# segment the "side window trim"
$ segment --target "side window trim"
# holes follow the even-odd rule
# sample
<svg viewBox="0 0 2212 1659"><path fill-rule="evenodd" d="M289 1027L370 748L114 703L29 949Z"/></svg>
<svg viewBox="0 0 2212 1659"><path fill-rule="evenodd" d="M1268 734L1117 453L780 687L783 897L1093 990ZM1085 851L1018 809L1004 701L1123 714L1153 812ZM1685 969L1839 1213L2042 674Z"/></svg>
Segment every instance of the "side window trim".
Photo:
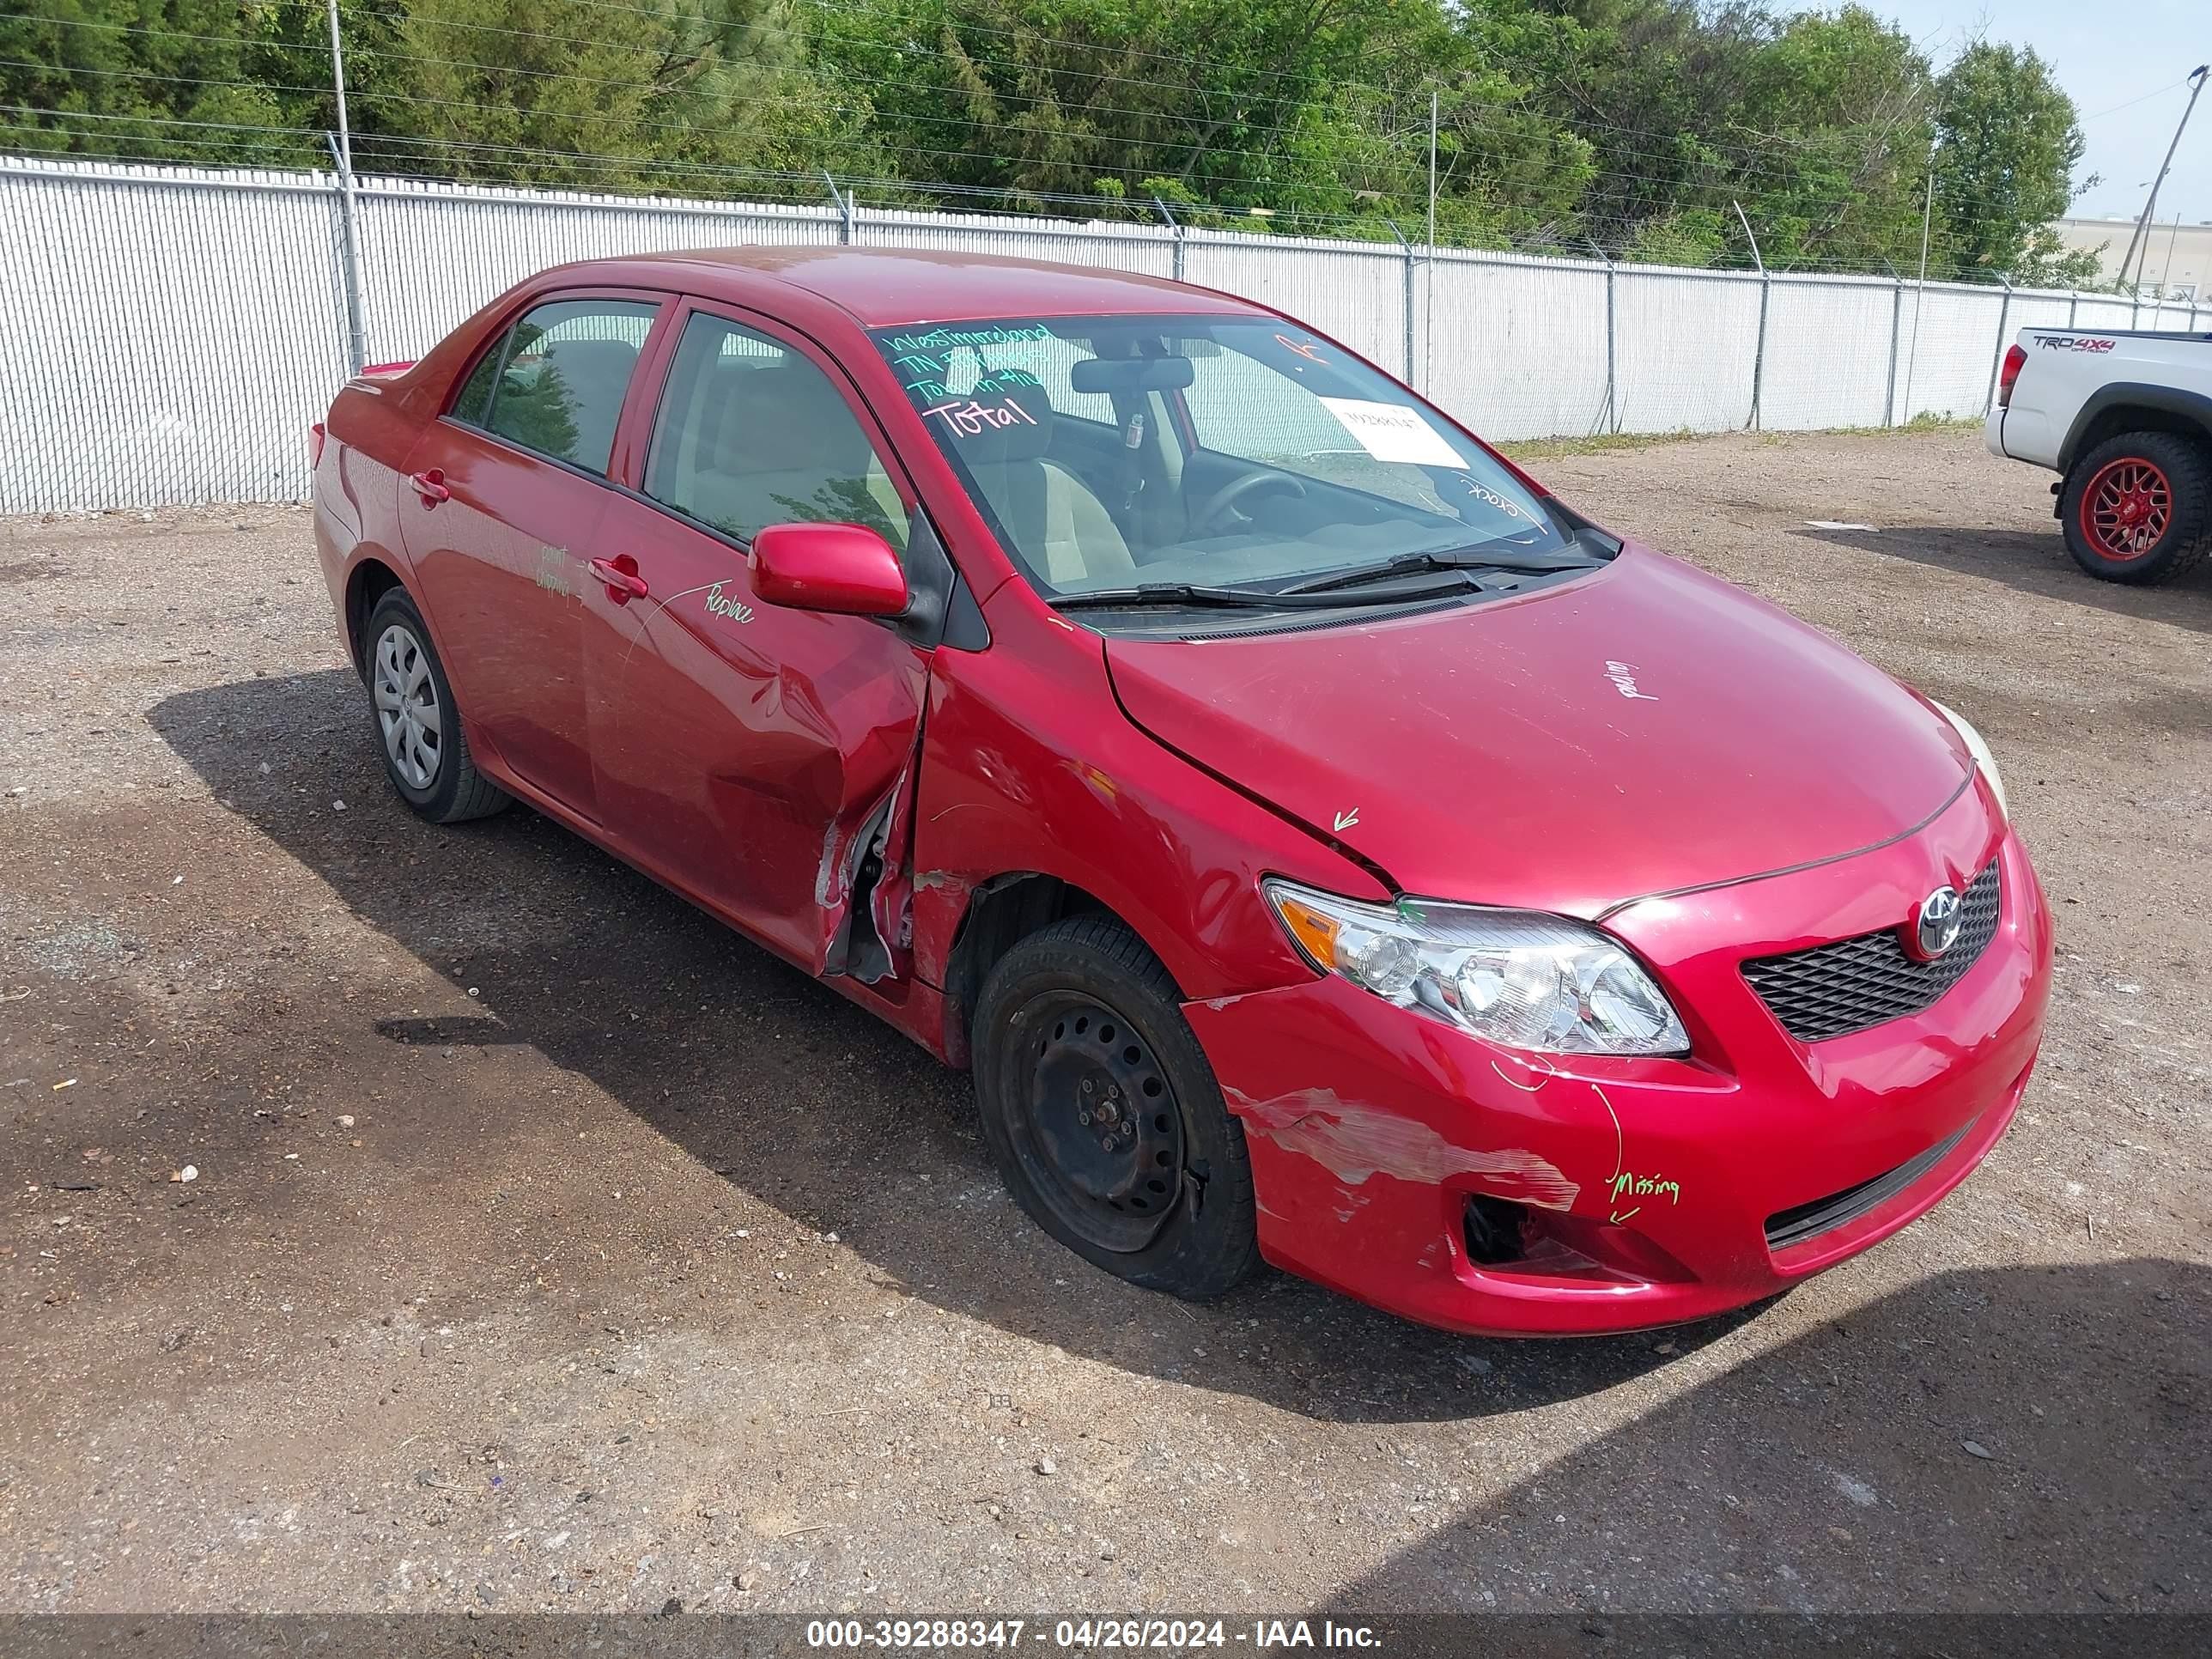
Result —
<svg viewBox="0 0 2212 1659"><path fill-rule="evenodd" d="M667 290L595 286L583 289L556 289L533 291L519 298L502 315L495 343L471 362L468 370L457 377L436 419L534 460L560 468L590 481L628 491L617 476L617 463L623 457L621 441L631 402L638 398L646 379L663 377L667 365L665 355L656 361L656 339L684 305L684 297ZM494 429L489 424L495 410L517 325L531 313L549 305L601 301L650 306L653 311L617 416L606 472L593 471L568 459L530 447ZM500 361L482 423L467 420L454 411L476 371L495 351Z"/></svg>
<svg viewBox="0 0 2212 1659"><path fill-rule="evenodd" d="M910 471L856 382L834 353L802 330L787 322L731 302L690 295L678 296L656 323L667 340L654 362L640 364L657 381L638 427L636 477L615 486L645 506L744 554L750 554L750 539L696 516L681 506L647 494L645 486L686 331L694 318L705 316L754 334L810 363L840 398L892 485L905 514L909 547L914 515L930 516Z"/></svg>
<svg viewBox="0 0 2212 1659"><path fill-rule="evenodd" d="M507 324L501 336L496 347L497 358L480 422L461 422L490 435L497 435L490 424L496 409L501 383L506 374L520 321L519 317ZM468 382L465 379L462 388L465 393Z"/></svg>
<svg viewBox="0 0 2212 1659"><path fill-rule="evenodd" d="M791 324L732 303L691 295L684 296L668 319L670 345L659 368L659 380L643 438L643 453L649 456L665 404L667 387L684 331L692 317L703 314L755 333L808 360L829 380L854 418L909 514L921 501L921 494L904 461L854 380L837 357L819 342ZM644 496L655 506L665 505Z"/></svg>

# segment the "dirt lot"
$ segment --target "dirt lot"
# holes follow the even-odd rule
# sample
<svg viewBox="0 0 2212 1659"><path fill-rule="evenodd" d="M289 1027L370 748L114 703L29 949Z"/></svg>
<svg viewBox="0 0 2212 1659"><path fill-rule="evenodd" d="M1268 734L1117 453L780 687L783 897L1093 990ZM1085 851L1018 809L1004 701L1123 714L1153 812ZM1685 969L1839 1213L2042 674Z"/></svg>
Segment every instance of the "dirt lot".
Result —
<svg viewBox="0 0 2212 1659"><path fill-rule="evenodd" d="M0 1610L720 1608L806 1610L2136 1609L2212 1609L2212 1175L2205 1108L2212 967L2212 574L2145 595L2088 581L2064 557L2039 476L1952 434L1720 440L1546 457L1532 465L1598 515L1776 599L1978 720L1995 747L2061 922L2061 976L2043 1062L2015 1129L1966 1188L1906 1233L1769 1307L1671 1335L1553 1346L1447 1339L1279 1277L1205 1309L1128 1291L1048 1243L1004 1198L973 1133L965 1079L580 842L526 811L441 833L412 820L385 787L298 510L258 508L0 523Z"/></svg>

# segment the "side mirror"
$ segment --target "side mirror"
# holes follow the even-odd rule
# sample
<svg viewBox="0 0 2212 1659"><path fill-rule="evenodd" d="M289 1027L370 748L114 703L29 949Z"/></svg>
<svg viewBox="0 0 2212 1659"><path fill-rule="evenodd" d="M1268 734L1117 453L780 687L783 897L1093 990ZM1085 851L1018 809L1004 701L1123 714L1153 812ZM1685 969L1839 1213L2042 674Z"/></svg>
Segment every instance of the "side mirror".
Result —
<svg viewBox="0 0 2212 1659"><path fill-rule="evenodd" d="M752 541L749 562L753 595L764 604L823 612L873 617L894 617L908 610L908 587L896 555L878 532L854 523L808 523L776 524L760 530Z"/></svg>

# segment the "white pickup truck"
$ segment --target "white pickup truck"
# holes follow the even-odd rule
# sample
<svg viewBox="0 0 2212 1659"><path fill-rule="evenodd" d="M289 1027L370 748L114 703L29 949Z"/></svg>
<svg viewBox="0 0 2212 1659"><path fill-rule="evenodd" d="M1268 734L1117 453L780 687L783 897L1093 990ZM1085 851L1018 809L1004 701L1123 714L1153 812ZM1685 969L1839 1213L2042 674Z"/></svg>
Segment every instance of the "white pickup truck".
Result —
<svg viewBox="0 0 2212 1659"><path fill-rule="evenodd" d="M2212 334L2029 327L2022 329L2001 363L1997 397L1985 422L1985 445L1993 454L2056 470L2062 477L2051 488L2067 546L2082 568L2100 579L2130 584L2163 583L2194 567L2212 548Z"/></svg>

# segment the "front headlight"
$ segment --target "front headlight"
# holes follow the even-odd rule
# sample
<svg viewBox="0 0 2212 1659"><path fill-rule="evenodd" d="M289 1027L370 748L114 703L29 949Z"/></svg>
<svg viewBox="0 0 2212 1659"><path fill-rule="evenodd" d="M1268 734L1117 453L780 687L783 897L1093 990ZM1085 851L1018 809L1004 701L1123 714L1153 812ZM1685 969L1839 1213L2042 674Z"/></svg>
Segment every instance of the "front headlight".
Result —
<svg viewBox="0 0 2212 1659"><path fill-rule="evenodd" d="M2002 811L2008 818L2008 805L1999 772L1991 750L1978 730L1962 716L1931 697L1930 702L1948 720L1966 745L1977 766L1987 779Z"/></svg>
<svg viewBox="0 0 2212 1659"><path fill-rule="evenodd" d="M1685 1030L1669 1002L1635 959L1595 928L1549 915L1404 900L1396 908L1368 904L1271 878L1262 887L1293 941L1312 963L1401 1007L1419 1009L1501 1045L1548 1053L1679 1056L1689 1049Z"/></svg>

